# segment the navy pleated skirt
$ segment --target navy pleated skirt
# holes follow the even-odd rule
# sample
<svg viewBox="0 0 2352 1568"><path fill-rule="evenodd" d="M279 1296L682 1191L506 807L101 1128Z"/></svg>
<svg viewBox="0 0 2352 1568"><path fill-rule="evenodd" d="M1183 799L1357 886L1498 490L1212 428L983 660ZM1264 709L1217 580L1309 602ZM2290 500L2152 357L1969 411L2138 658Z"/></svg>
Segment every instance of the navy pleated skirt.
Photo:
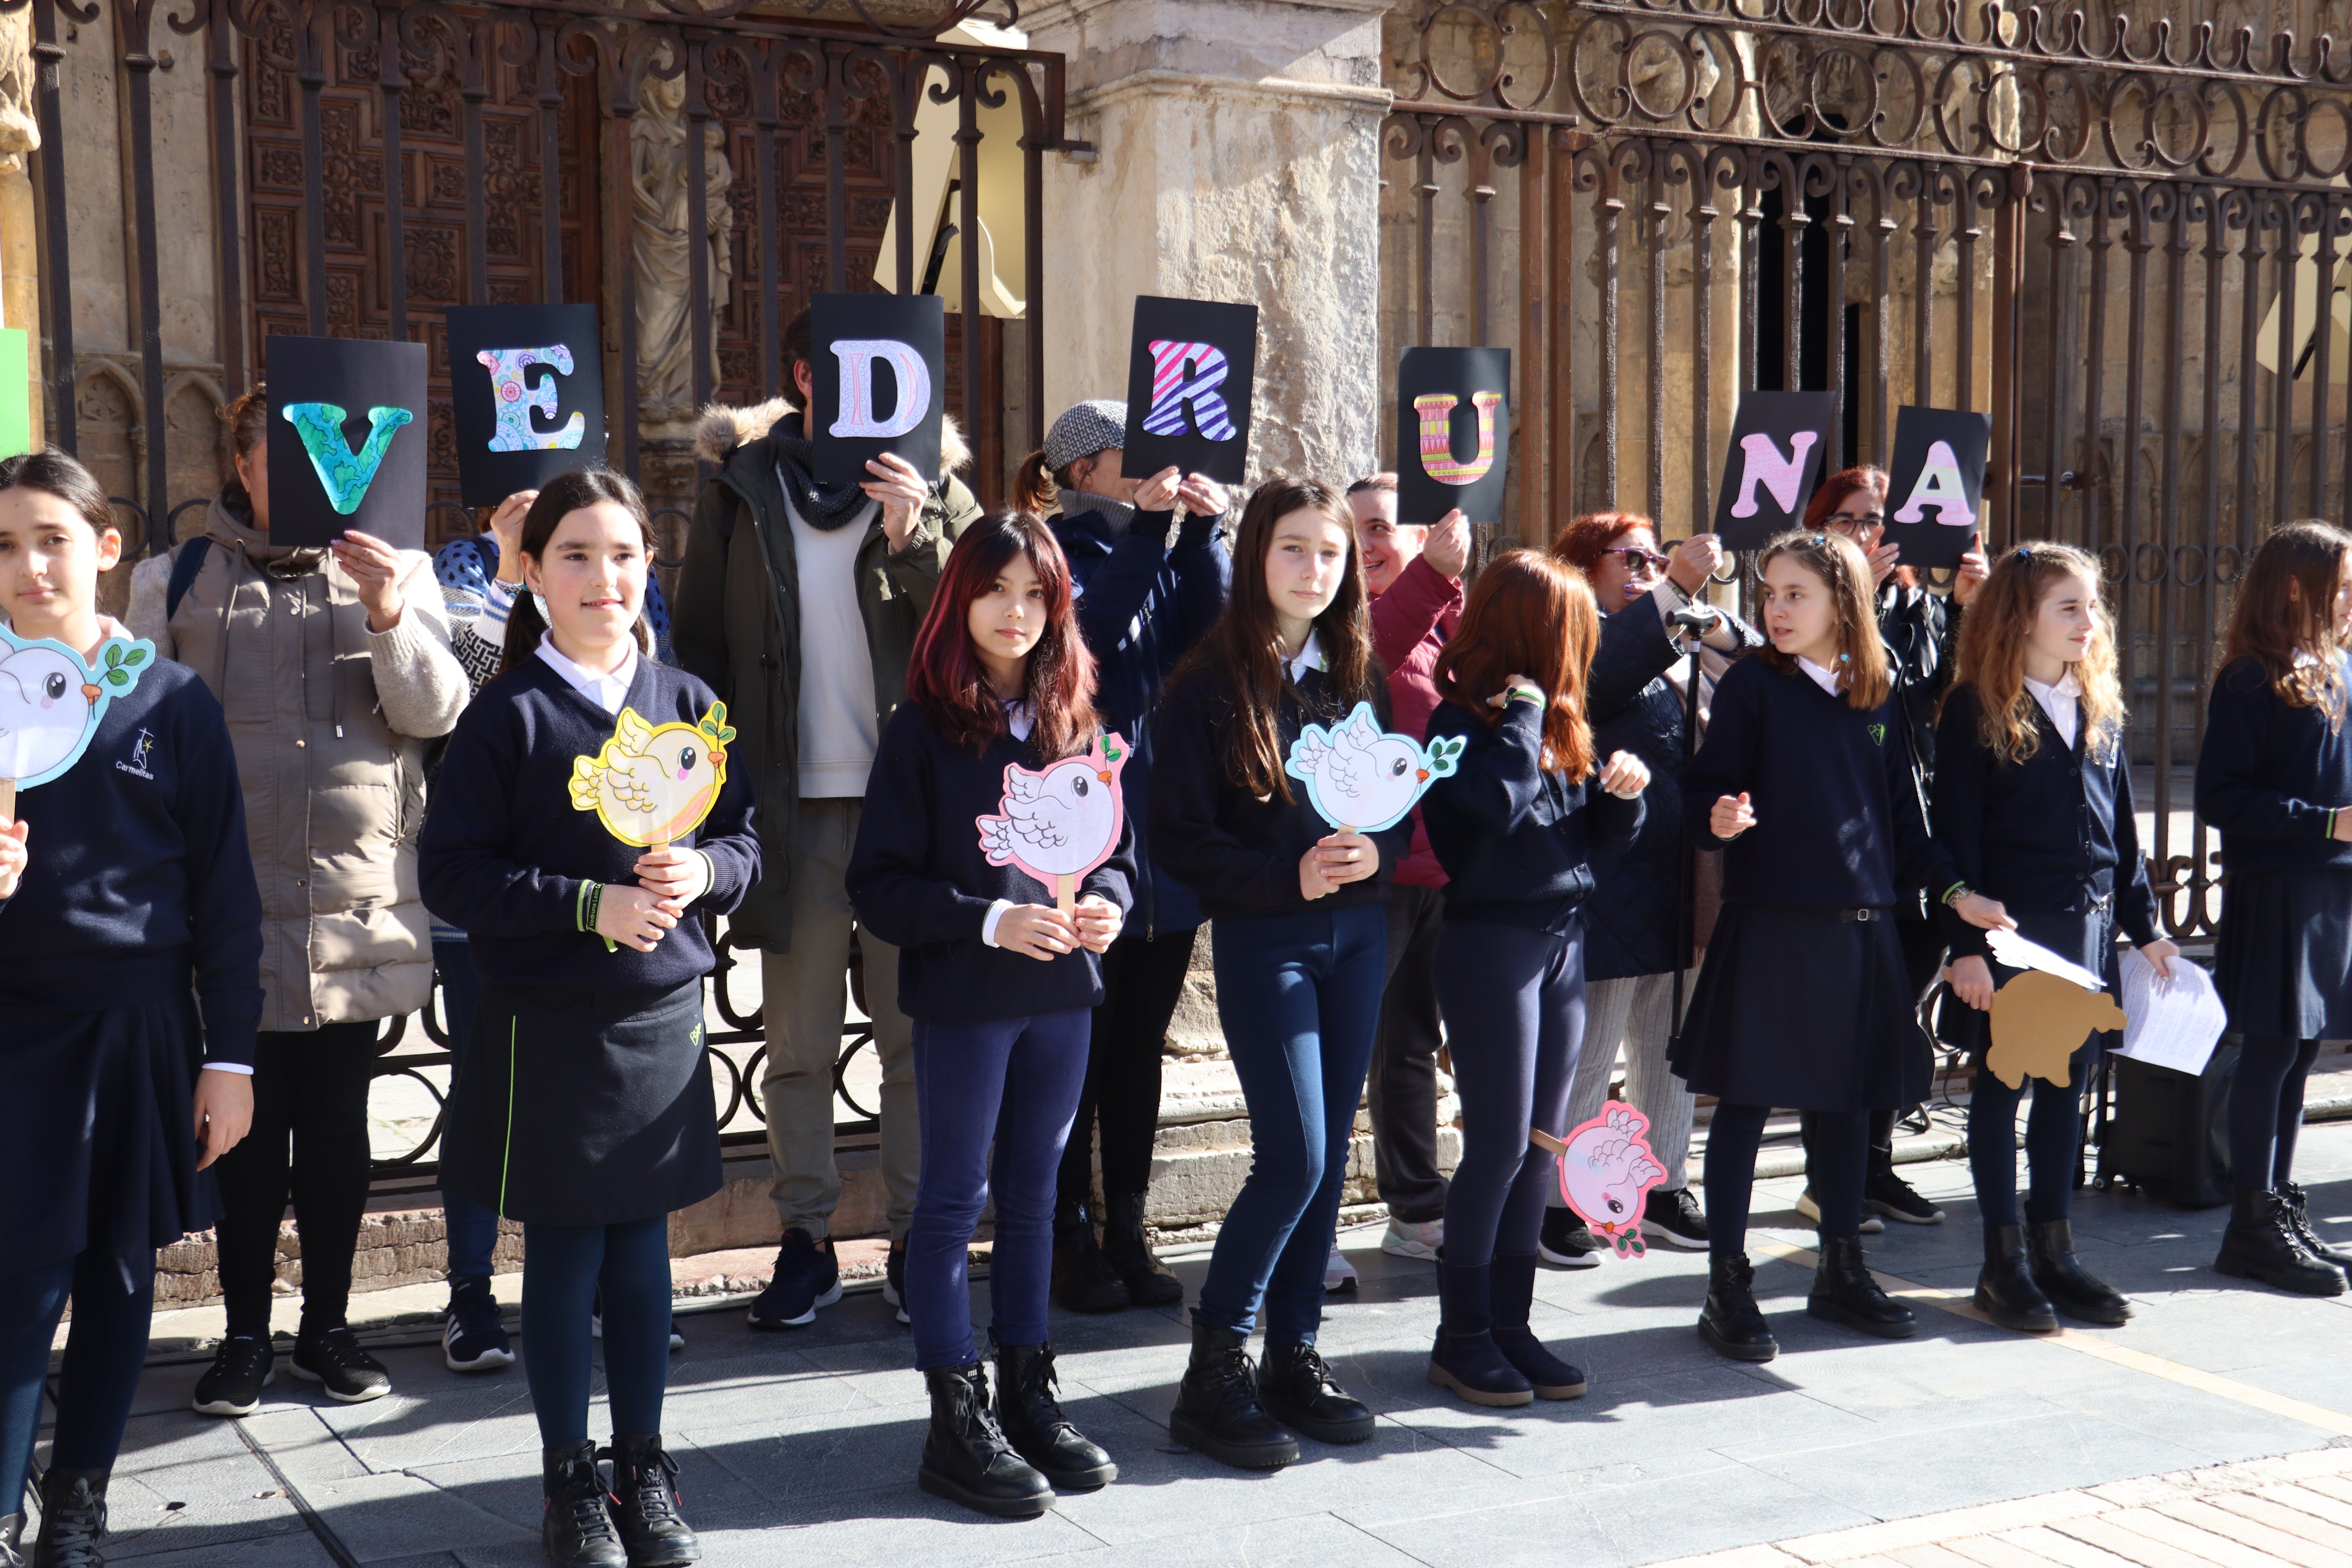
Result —
<svg viewBox="0 0 2352 1568"><path fill-rule="evenodd" d="M2216 950L2218 989L2226 1005L2231 1030L2249 1036L2329 1039L2352 1038L2352 869L2232 874L2225 880Z"/></svg>
<svg viewBox="0 0 2352 1568"><path fill-rule="evenodd" d="M1932 1077L1932 1050L1920 1026L1891 910L1874 910L1867 921L1847 919L1836 909L1727 904L1715 929L1670 1065L1693 1091L1734 1103L1832 1112L1902 1109L1925 1098Z"/></svg>

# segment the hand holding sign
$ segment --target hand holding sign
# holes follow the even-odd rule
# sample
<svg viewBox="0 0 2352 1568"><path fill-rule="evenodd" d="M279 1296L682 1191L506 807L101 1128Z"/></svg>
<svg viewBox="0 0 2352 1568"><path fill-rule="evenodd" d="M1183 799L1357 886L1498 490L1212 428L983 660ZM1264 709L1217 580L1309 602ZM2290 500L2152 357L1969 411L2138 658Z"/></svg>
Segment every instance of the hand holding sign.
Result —
<svg viewBox="0 0 2352 1568"><path fill-rule="evenodd" d="M1749 391L1741 395L1718 496L1715 531L1726 549L1759 549L1774 535L1799 525L1815 488L1836 411L1836 398L1832 393Z"/></svg>
<svg viewBox="0 0 2352 1568"><path fill-rule="evenodd" d="M1005 767L999 813L975 818L982 847L991 865L1012 865L1053 891L1055 909L1066 918L1076 909L1076 884L1115 853L1123 822L1123 802L1118 780L1129 756L1126 742L1116 733L1098 736L1089 752L1034 771L1012 763Z"/></svg>
<svg viewBox="0 0 2352 1568"><path fill-rule="evenodd" d="M576 757L568 794L574 809L594 812L608 832L625 845L661 850L694 832L711 810L725 782L729 744L736 738L723 703L714 703L698 722L653 725L626 706L616 716L614 731L593 756ZM610 951L618 941L647 952L676 921L669 878L662 875L658 886L604 887L596 927ZM617 928L607 929L606 914L613 914Z"/></svg>
<svg viewBox="0 0 2352 1568"><path fill-rule="evenodd" d="M825 293L815 296L812 310L813 410L816 449L815 479L825 486L846 486L891 479L892 474L873 465L885 454L894 454L921 480L940 470L945 375L943 301L937 295Z"/></svg>
<svg viewBox="0 0 2352 1568"><path fill-rule="evenodd" d="M426 407L426 350L421 343L271 335L266 340L270 411L268 437L270 543L299 547L322 547L352 529L383 540L394 549L423 547L426 498L426 439L421 421Z"/></svg>

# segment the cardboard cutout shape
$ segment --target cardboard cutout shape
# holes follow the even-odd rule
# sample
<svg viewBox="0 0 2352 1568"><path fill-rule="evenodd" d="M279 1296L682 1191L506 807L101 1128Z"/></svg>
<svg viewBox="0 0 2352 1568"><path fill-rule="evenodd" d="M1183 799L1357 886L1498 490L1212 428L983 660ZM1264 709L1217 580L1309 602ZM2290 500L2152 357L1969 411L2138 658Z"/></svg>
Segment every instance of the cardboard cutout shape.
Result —
<svg viewBox="0 0 2352 1568"><path fill-rule="evenodd" d="M1436 741L1426 746L1404 734L1381 731L1370 703L1360 702L1347 719L1328 731L1315 723L1305 726L1286 760L1285 772L1306 784L1309 799L1318 813L1341 832L1380 832L1402 820L1434 781L1453 774L1465 742L1459 739Z"/></svg>
<svg viewBox="0 0 2352 1568"><path fill-rule="evenodd" d="M528 306L451 307L446 326L453 420L462 503L468 507L492 506L517 491L538 489L561 473L602 463L606 441L597 312L593 305Z"/></svg>
<svg viewBox="0 0 2352 1568"><path fill-rule="evenodd" d="M350 530L370 533L398 548L423 548L426 503L426 350L423 343L272 335L265 339L269 404L268 439L271 544L302 547L322 547Z"/></svg>
<svg viewBox="0 0 2352 1568"><path fill-rule="evenodd" d="M2019 1089L2028 1074L2063 1087L2069 1080L2072 1057L2093 1032L2124 1028L2127 1021L2122 1009L2103 991L2090 991L2063 977L2039 970L2026 970L2013 976L1995 992L1990 1011L1990 1045L1984 1066L2011 1089Z"/></svg>
<svg viewBox="0 0 2352 1568"><path fill-rule="evenodd" d="M928 480L938 474L946 384L943 303L937 295L821 293L814 297L812 318L813 408L816 454L815 477L822 485L842 487L873 479L865 465L886 451L898 454Z"/></svg>
<svg viewBox="0 0 2352 1568"><path fill-rule="evenodd" d="M1011 864L1053 891L1055 907L1066 914L1075 909L1076 887L1083 878L1108 859L1117 848L1123 820L1123 798L1119 782L1129 751L1119 734L1098 735L1088 752L1034 771L1014 764L1006 765L999 813L976 817L980 844L991 865Z"/></svg>
<svg viewBox="0 0 2352 1568"><path fill-rule="evenodd" d="M1510 443L1510 353L1507 348L1417 348L1405 351L1399 372L1396 428L1399 521L1432 525L1458 507L1473 523L1499 523L1507 488Z"/></svg>
<svg viewBox="0 0 2352 1568"><path fill-rule="evenodd" d="M1990 432L1989 414L1906 406L1898 412L1889 487L1885 542L1898 545L1906 566L1953 568L1979 531Z"/></svg>
<svg viewBox="0 0 2352 1568"><path fill-rule="evenodd" d="M716 702L696 725L677 721L653 726L625 706L617 716L614 731L593 757L577 757L569 790L573 808L595 813L609 833L625 844L643 847L665 847L693 832L708 816L726 778L727 747L737 732L726 723L726 705Z"/></svg>
<svg viewBox="0 0 2352 1568"><path fill-rule="evenodd" d="M1799 524L1819 480L1837 403L1832 393L1750 391L1741 394L1719 491L1714 529L1727 550L1759 549L1774 535Z"/></svg>
<svg viewBox="0 0 2352 1568"><path fill-rule="evenodd" d="M1643 1257L1647 1249L1639 1229L1647 1191L1664 1183L1666 1172L1645 1139L1650 1122L1639 1110L1612 1100L1592 1119L1571 1130L1565 1139L1556 1140L1538 1130L1531 1130L1530 1142L1559 1156L1558 1177L1564 1202L1595 1233L1610 1240L1618 1257Z"/></svg>
<svg viewBox="0 0 2352 1568"><path fill-rule="evenodd" d="M97 664L86 663L79 653L58 640L24 638L0 625L0 824L14 820L16 791L51 782L71 769L83 754L114 698L129 693L155 661L154 645L142 639L111 637L99 648Z"/></svg>
<svg viewBox="0 0 2352 1568"><path fill-rule="evenodd" d="M1172 466L1235 485L1244 479L1255 374L1257 310L1253 306L1139 295L1135 307L1122 472L1146 477Z"/></svg>

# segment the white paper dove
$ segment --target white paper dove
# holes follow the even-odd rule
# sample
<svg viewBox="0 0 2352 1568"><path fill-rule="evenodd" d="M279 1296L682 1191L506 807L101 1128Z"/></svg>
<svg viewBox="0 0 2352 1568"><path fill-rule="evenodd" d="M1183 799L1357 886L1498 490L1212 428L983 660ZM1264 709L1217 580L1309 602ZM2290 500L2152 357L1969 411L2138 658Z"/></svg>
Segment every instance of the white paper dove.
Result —
<svg viewBox="0 0 2352 1568"><path fill-rule="evenodd" d="M1053 890L1059 909L1073 908L1076 882L1112 856L1116 848L1124 816L1118 777L1129 754L1123 739L1115 733L1100 736L1087 752L1034 771L1008 763L999 814L976 817L981 847L992 865L1012 864Z"/></svg>
<svg viewBox="0 0 2352 1568"><path fill-rule="evenodd" d="M1380 832L1402 820L1434 781L1453 774L1465 741L1442 739L1426 747L1404 734L1381 731L1370 702L1360 702L1345 721L1328 731L1318 725L1306 725L1292 747L1284 771L1306 784L1311 804L1329 823L1343 831Z"/></svg>

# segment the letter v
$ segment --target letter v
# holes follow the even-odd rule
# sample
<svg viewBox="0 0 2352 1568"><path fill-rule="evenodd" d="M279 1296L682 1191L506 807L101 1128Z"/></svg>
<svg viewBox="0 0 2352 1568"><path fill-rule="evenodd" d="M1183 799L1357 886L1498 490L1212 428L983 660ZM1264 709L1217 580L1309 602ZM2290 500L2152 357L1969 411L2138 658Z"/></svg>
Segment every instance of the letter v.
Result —
<svg viewBox="0 0 2352 1568"><path fill-rule="evenodd" d="M394 433L415 418L411 410L378 405L368 410L371 427L368 437L356 454L349 449L342 430L347 412L337 405L320 403L288 404L281 415L295 428L319 476L333 510L341 515L356 512L375 476Z"/></svg>

